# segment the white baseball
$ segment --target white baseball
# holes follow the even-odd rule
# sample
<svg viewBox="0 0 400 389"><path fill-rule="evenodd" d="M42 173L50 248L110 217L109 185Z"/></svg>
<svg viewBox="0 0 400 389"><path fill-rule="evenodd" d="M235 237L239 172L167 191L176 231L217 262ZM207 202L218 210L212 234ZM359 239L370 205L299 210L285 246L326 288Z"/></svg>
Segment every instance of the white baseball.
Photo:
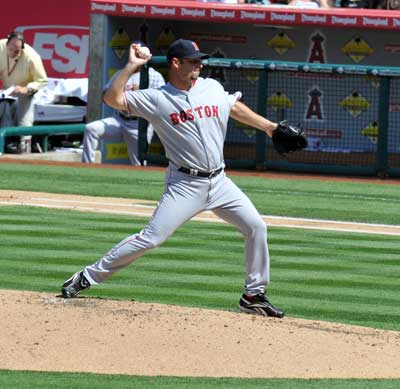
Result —
<svg viewBox="0 0 400 389"><path fill-rule="evenodd" d="M137 52L138 57L142 58L144 59L149 57L150 56L150 52L149 48L145 47L138 47Z"/></svg>

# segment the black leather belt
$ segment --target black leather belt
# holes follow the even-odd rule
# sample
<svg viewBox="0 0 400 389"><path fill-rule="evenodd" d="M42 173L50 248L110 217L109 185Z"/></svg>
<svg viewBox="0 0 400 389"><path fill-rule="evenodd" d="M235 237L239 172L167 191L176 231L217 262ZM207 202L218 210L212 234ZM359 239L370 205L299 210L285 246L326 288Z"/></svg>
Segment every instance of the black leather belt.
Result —
<svg viewBox="0 0 400 389"><path fill-rule="evenodd" d="M219 174L223 169L222 167L213 171L208 172L204 172L196 170L197 169L192 169L184 167L180 167L178 170L178 171L194 176L202 177L207 178L211 178Z"/></svg>
<svg viewBox="0 0 400 389"><path fill-rule="evenodd" d="M136 120L139 118L135 116L132 116L126 115L121 112L119 112L119 116L124 120Z"/></svg>

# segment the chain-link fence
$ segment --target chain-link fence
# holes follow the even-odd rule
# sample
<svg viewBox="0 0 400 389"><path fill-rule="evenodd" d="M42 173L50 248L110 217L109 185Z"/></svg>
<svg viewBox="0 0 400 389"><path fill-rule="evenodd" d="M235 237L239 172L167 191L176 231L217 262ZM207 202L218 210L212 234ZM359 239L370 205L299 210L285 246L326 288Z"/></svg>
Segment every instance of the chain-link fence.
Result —
<svg viewBox="0 0 400 389"><path fill-rule="evenodd" d="M267 61L211 58L206 62L201 76L216 78L230 94L240 90L243 94L242 101L258 113L274 121L286 120L304 128L309 142L308 148L303 151L290 154L283 158L274 151L271 141L264 133L232 120L229 124L224 151L227 167L288 170L308 172L322 172L390 176L400 176L400 68L394 68L340 65L326 65L306 63L274 63ZM151 162L164 162L162 146L156 136L149 148L141 148L145 159ZM165 61L164 57L157 57L151 64L166 74Z"/></svg>

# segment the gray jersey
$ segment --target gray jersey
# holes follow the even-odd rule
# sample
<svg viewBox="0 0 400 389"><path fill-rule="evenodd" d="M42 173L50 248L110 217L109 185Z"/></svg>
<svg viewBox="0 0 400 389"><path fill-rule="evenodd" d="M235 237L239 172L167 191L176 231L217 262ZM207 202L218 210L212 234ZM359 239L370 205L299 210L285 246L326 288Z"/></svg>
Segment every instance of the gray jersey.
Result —
<svg viewBox="0 0 400 389"><path fill-rule="evenodd" d="M183 166L203 171L211 171L223 166L223 146L226 134L226 129L231 109L240 94L230 94L224 91L223 86L218 82L212 79L198 78L192 88L188 91L176 89L170 83L158 89L151 89L125 92L124 96L129 114L143 117L153 125L165 149L167 158L177 167Z"/></svg>
<svg viewBox="0 0 400 389"><path fill-rule="evenodd" d="M148 88L158 88L166 84L161 74L157 71L151 67L149 69L149 83ZM140 72L138 72L131 75L126 84L127 87L134 85L136 85L138 89L139 88L140 82ZM120 72L121 71L117 71L106 84L104 87L103 91L107 90L111 85L111 84Z"/></svg>
<svg viewBox="0 0 400 389"><path fill-rule="evenodd" d="M154 88L156 89L164 85L165 85L165 81L160 73L151 67L149 69L149 83L148 88ZM114 109L114 116L120 121L122 121L127 128L138 129L138 122L127 119L129 120L124 119L125 113L120 114L120 112ZM140 83L140 71L131 75L126 84L127 91L135 85L135 89L139 89ZM108 89L114 80L120 72L118 70L106 84L104 88L104 91ZM153 131L151 124L148 125L148 131ZM138 114L133 116L139 116Z"/></svg>

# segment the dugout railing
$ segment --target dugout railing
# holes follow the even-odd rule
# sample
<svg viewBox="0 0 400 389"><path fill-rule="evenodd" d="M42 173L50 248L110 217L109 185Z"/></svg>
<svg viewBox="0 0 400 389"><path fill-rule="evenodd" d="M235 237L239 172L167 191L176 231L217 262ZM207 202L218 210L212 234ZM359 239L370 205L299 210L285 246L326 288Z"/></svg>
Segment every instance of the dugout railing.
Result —
<svg viewBox="0 0 400 389"><path fill-rule="evenodd" d="M41 147L43 152L48 152L48 137L56 135L71 135L73 134L84 135L85 125L84 123L78 123L76 124L70 124L48 125L38 125L27 127L4 127L0 128L0 155L5 152L6 141L6 137L11 136L20 136L41 135Z"/></svg>
<svg viewBox="0 0 400 389"><path fill-rule="evenodd" d="M290 122L303 127L309 140L308 149L281 157L274 150L270 138L263 133L230 120L224 150L226 167L265 170L274 170L344 174L390 176L400 176L400 67L342 65L237 59L211 58L204 62L203 76L213 77L220 81L228 92L242 91L243 95L242 101L260 114L276 121L286 119ZM139 148L140 158L151 163L166 163L162 146L156 135L149 147L146 141L146 122L140 121ZM165 57L153 57L150 65L158 69L167 77ZM146 84L147 73L143 71L141 81L142 86Z"/></svg>

